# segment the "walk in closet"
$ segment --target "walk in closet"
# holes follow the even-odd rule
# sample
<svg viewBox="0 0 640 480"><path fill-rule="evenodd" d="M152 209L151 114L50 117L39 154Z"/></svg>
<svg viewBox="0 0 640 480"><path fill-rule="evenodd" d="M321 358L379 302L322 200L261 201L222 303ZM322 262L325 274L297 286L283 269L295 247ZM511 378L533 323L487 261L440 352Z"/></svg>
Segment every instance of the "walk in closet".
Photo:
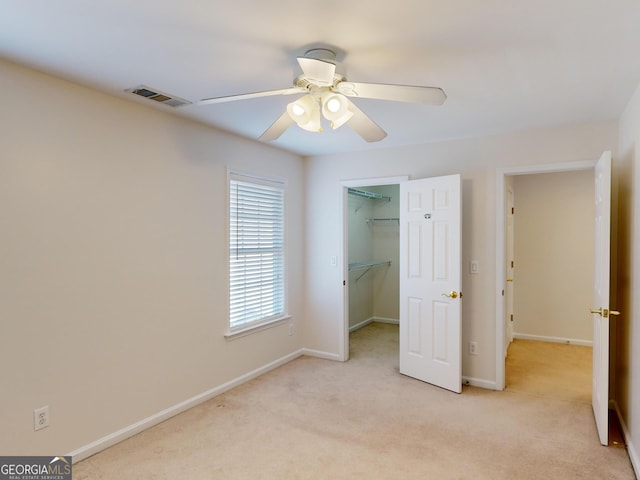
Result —
<svg viewBox="0 0 640 480"><path fill-rule="evenodd" d="M367 187L349 188L348 193L348 245L349 279L349 329L353 331L374 321L392 323L398 323L399 317L399 184Z"/></svg>

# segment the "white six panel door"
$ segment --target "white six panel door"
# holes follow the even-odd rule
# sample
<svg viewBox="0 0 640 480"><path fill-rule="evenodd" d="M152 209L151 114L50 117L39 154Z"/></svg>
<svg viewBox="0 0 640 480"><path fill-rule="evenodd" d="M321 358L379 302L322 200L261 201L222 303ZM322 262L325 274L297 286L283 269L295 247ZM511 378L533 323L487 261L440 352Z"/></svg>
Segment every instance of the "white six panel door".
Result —
<svg viewBox="0 0 640 480"><path fill-rule="evenodd" d="M400 188L400 373L460 393L462 385L461 378L461 301L460 296L461 274L461 184L460 174L441 177L401 182Z"/></svg>
<svg viewBox="0 0 640 480"><path fill-rule="evenodd" d="M610 251L611 167L611 152L605 152L597 163L595 170L595 238L594 247L595 252L594 291L594 310L600 310L600 313L593 312L593 338L592 405L600 442L603 446L608 444L608 412L609 364L609 321Z"/></svg>

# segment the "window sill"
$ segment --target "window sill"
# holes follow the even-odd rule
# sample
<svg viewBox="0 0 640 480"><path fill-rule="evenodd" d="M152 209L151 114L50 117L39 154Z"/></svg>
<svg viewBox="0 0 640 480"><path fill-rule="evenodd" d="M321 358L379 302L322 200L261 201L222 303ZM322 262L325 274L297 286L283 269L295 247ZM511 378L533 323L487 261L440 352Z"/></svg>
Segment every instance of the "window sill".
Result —
<svg viewBox="0 0 640 480"><path fill-rule="evenodd" d="M285 315L285 316L263 323L242 328L237 329L232 331L227 331L224 335L225 339L229 341L233 340L249 335L265 330L272 328L285 323L291 319L291 315Z"/></svg>

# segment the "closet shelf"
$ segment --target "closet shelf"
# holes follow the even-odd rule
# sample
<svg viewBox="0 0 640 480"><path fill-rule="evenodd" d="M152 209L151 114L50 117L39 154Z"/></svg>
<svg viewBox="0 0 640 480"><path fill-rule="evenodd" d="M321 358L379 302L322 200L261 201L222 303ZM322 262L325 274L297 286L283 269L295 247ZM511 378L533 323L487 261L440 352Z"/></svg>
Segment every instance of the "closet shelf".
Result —
<svg viewBox="0 0 640 480"><path fill-rule="evenodd" d="M373 268L379 266L385 265L390 266L391 262L390 260L380 260L376 261L364 262L359 262L349 263L348 267L349 271L360 270L366 270L355 279L356 282L361 278Z"/></svg>
<svg viewBox="0 0 640 480"><path fill-rule="evenodd" d="M391 197L377 193L363 190L354 188L349 188L347 193L354 195L374 200L384 200L388 202L391 202Z"/></svg>
<svg viewBox="0 0 640 480"><path fill-rule="evenodd" d="M391 261L389 260L380 260L378 261L362 262L358 262L350 263L349 266L349 270L357 270L361 269L370 268L381 265L390 265Z"/></svg>

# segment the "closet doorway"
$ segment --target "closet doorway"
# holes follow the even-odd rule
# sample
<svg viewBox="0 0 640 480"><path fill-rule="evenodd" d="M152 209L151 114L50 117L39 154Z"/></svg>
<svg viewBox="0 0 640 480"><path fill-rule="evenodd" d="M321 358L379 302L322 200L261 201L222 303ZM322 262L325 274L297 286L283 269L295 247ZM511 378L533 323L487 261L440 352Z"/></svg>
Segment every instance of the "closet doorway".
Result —
<svg viewBox="0 0 640 480"><path fill-rule="evenodd" d="M349 334L374 322L399 325L399 183L409 179L403 176L349 181L342 182L343 206L343 262L345 284L343 289L344 329L340 341L341 360L346 361L349 357Z"/></svg>
<svg viewBox="0 0 640 480"><path fill-rule="evenodd" d="M349 331L352 332L375 322L399 325L399 184L393 185L374 185L348 189L347 221L348 227L348 251L349 323Z"/></svg>

